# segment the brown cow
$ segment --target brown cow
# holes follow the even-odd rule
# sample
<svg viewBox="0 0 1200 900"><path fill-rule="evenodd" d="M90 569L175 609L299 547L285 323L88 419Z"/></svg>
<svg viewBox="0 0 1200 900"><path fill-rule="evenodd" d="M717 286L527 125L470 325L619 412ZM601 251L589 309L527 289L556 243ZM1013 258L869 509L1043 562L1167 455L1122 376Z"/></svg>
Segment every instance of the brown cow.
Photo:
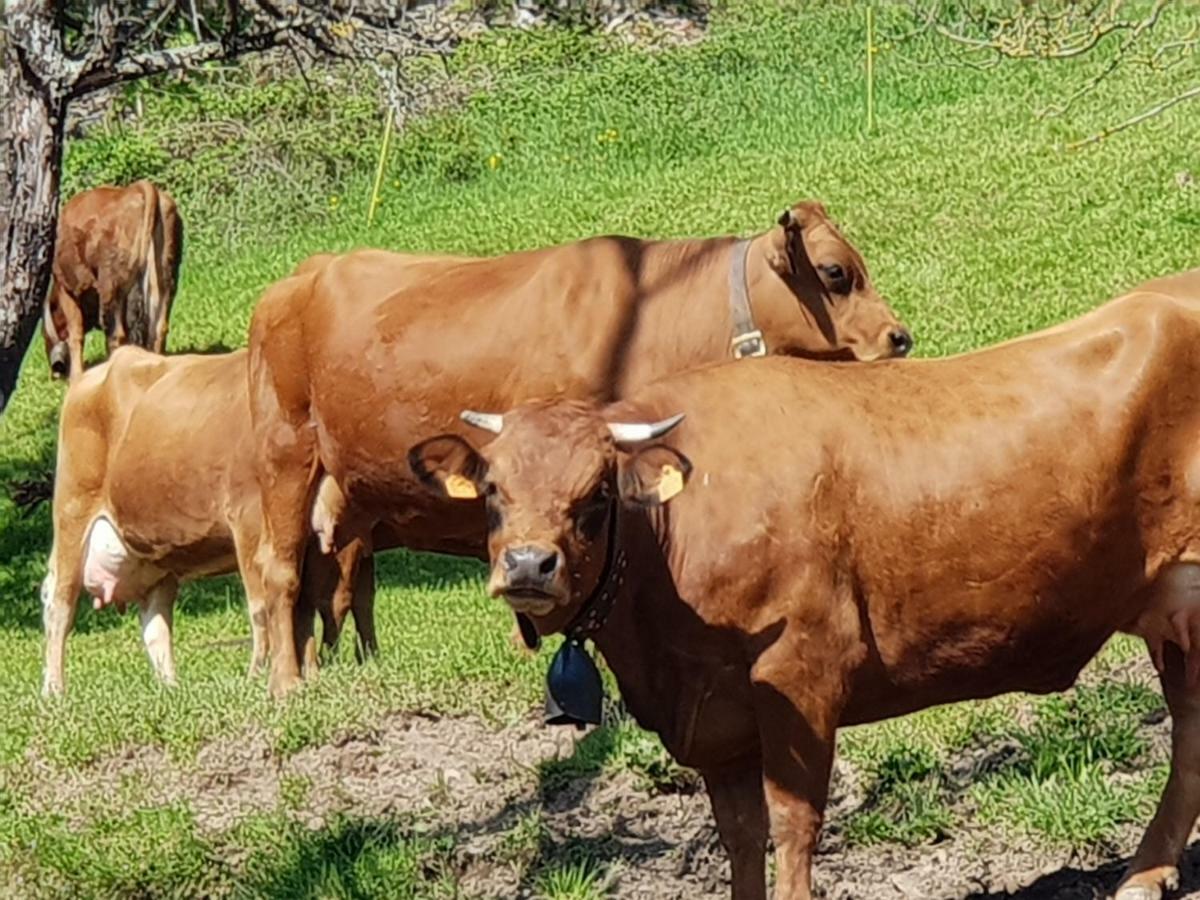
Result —
<svg viewBox="0 0 1200 900"><path fill-rule="evenodd" d="M1118 900L1156 900L1177 877L1175 865L1200 810L1200 271L1151 283L1073 322L986 350L947 359L855 367L825 367L786 358L712 367L667 378L604 410L571 399L531 403L503 416L469 416L499 434L478 452L455 433L426 441L410 454L414 471L443 496L488 496L492 593L532 619L541 633L565 632L577 642L594 637L637 721L658 733L673 756L703 773L731 868L736 900L765 897L764 858L769 826L777 857L776 898L810 898L810 868L824 809L837 727L896 716L929 706L1016 691L1064 690L1115 631L1141 635L1149 645L1173 719L1172 771L1158 810L1118 891ZM678 419L685 424L656 442Z"/></svg>
<svg viewBox="0 0 1200 900"><path fill-rule="evenodd" d="M61 412L53 509L54 542L42 591L46 637L44 692L59 693L64 689L63 656L82 586L96 598L96 606L140 604L145 645L157 675L169 683L176 677L171 638L172 613L179 581L240 570L246 587L253 639L251 674L264 664L268 648L263 600L255 555L260 537L261 509L255 484L244 350L222 355L162 357L128 345L71 383ZM354 569L360 547L352 543L335 559L312 551L305 564L305 588L325 621L324 641L332 645L352 604L362 652L375 647L370 604L374 565Z"/></svg>
<svg viewBox="0 0 1200 900"><path fill-rule="evenodd" d="M43 335L52 376L74 378L83 371L83 343L86 332L101 326L107 337L107 351L129 342L161 353L165 352L169 315L175 292L182 252L183 226L172 197L146 180L123 187L103 186L77 194L64 205L59 219L53 267L53 283L44 304Z"/></svg>
<svg viewBox="0 0 1200 900"><path fill-rule="evenodd" d="M773 229L755 237L651 242L610 236L494 258L420 257L372 251L353 252L317 266L305 284L292 281L266 291L251 324L251 402L257 440L269 556L265 568L273 634L271 692L280 696L299 681L296 649L285 641L312 616L294 616L301 552L310 530L306 517L320 472L332 476L351 512L348 536L384 535L388 545L485 557L486 537L482 509L438 502L414 482L404 457L414 440L454 425L462 405L507 406L531 397L555 395L611 399L664 374L724 358L774 352L870 359L907 353L912 340L874 289L860 255L838 232L819 203L805 202L784 211Z"/></svg>

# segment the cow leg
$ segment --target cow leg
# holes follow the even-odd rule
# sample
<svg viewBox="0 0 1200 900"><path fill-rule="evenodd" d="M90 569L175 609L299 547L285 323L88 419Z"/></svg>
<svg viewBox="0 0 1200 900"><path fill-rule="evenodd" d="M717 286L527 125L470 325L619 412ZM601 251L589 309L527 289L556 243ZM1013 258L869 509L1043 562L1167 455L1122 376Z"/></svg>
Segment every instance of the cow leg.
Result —
<svg viewBox="0 0 1200 900"><path fill-rule="evenodd" d="M333 598L338 578L338 567L333 555L322 552L320 542L310 538L305 548L301 582L294 614L298 625L303 621L309 623L307 629L296 631L299 652L305 677L316 675L320 666L313 625L318 614L322 622L322 644L331 649L336 643L339 634L332 610Z"/></svg>
<svg viewBox="0 0 1200 900"><path fill-rule="evenodd" d="M333 642L326 641L327 645L333 646L341 632L348 614L353 613L356 631L355 655L359 664L374 655L377 650L373 611L374 593L374 557L370 547L361 539L356 539L336 554L338 576L330 607Z"/></svg>
<svg viewBox="0 0 1200 900"><path fill-rule="evenodd" d="M125 310L128 296L117 290L105 271L101 271L97 287L99 295L98 301L102 324L106 337L106 352L110 357L116 348L126 343L127 334L125 316Z"/></svg>
<svg viewBox="0 0 1200 900"><path fill-rule="evenodd" d="M79 552L83 535L63 533L56 535L47 574L41 585L44 630L46 642L44 667L43 694L47 696L62 694L65 686L64 662L67 637L73 626L82 584L82 563Z"/></svg>
<svg viewBox="0 0 1200 900"><path fill-rule="evenodd" d="M248 615L250 620L252 645L250 661L246 677L253 678L266 668L270 649L267 606L261 585L254 590L246 588Z"/></svg>
<svg viewBox="0 0 1200 900"><path fill-rule="evenodd" d="M318 671L320 665L333 663L341 632L341 624L345 614L338 616L336 609L342 590L334 570L320 580L320 584L311 581L306 573L301 592L301 597L297 607L297 615L310 615L312 610L320 618L322 625L321 649L318 654L315 638L304 647L304 658L303 669L305 673ZM323 557L324 564L334 567L333 561Z"/></svg>
<svg viewBox="0 0 1200 900"><path fill-rule="evenodd" d="M311 512L322 475L310 407L310 386L301 358L291 354L305 345L295 319L287 316L287 305L268 292L257 305L250 329L249 377L250 404L256 450L256 480L262 503L262 537L256 558L267 598L271 649L269 692L278 699L300 685L300 657L313 632L312 615L296 616L305 551L312 534Z"/></svg>
<svg viewBox="0 0 1200 900"><path fill-rule="evenodd" d="M250 624L252 645L247 677L251 679L264 669L267 663L269 651L268 617L266 595L254 550L257 546L258 530L248 531L240 523L234 530L236 557L247 603L247 611Z"/></svg>
<svg viewBox="0 0 1200 900"><path fill-rule="evenodd" d="M1187 687L1185 654L1172 642L1160 650L1161 671L1160 679L1172 718L1172 749L1170 774L1155 815L1116 894L1116 900L1160 900L1164 891L1174 889L1178 882L1177 864L1200 810L1200 686ZM1192 646L1191 653L1200 652L1200 648Z"/></svg>
<svg viewBox="0 0 1200 900"><path fill-rule="evenodd" d="M815 630L823 640L819 643L798 636L814 630L810 621L803 626L790 622L774 642L760 653L751 670L755 708L763 757L763 781L771 834L776 856L775 900L811 900L811 866L823 820L834 751L836 726L844 689L844 679L838 660L846 658L832 629L819 624Z"/></svg>
<svg viewBox="0 0 1200 900"><path fill-rule="evenodd" d="M350 606L354 619L357 639L355 646L356 658L359 664L376 655L378 648L374 616L375 580L375 565L374 554L368 549L363 549L353 579L353 589Z"/></svg>
<svg viewBox="0 0 1200 900"><path fill-rule="evenodd" d="M271 649L269 692L276 698L281 698L300 684L300 660L313 635L313 610L306 615L298 615L303 555L308 535L303 510L309 506L309 488L306 468L288 471L281 471L266 483L273 483L273 488L264 494L264 506L273 509L267 520L268 539L259 548L258 561L267 602L269 638Z"/></svg>
<svg viewBox="0 0 1200 900"><path fill-rule="evenodd" d="M173 610L178 591L178 584L174 576L168 576L153 587L140 602L140 617L143 641L150 661L156 675L163 683L173 687L176 683L176 678L172 639Z"/></svg>
<svg viewBox="0 0 1200 900"><path fill-rule="evenodd" d="M316 609L322 623L322 653L324 657L323 662L332 662L340 636L341 629L333 607L336 602L336 596L332 599L326 598L327 602L316 602Z"/></svg>
<svg viewBox="0 0 1200 900"><path fill-rule="evenodd" d="M702 773L705 781L721 841L730 859L732 900L766 900L766 880L765 876L767 821L764 799L762 763L757 758L713 770L707 770Z"/></svg>
<svg viewBox="0 0 1200 900"><path fill-rule="evenodd" d="M330 654L335 650L349 613L353 613L356 630L355 656L360 664L377 651L373 612L374 590L374 556L361 539L356 539L334 556L321 555L322 566L336 565L336 571L327 573L330 577L312 579L312 590L317 593L313 601L323 620L323 645ZM306 574L306 590L310 584Z"/></svg>
<svg viewBox="0 0 1200 900"><path fill-rule="evenodd" d="M255 559L255 567L260 575L267 608L270 654L269 694L279 699L300 685L300 661L313 635L313 610L306 615L297 615L305 550L311 534L305 511L311 508L313 483L310 479L315 451L313 432L303 423L278 426L270 434L267 460L260 460L259 487L262 495L263 533Z"/></svg>

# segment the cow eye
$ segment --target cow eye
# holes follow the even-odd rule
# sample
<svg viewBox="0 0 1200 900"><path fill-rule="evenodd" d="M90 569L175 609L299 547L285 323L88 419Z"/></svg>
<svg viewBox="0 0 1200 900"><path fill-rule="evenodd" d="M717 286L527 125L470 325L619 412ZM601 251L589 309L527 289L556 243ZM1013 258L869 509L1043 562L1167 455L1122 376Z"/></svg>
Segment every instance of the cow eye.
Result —
<svg viewBox="0 0 1200 900"><path fill-rule="evenodd" d="M850 294L850 276L846 276L846 270L836 263L831 263L827 265L818 265L817 267L825 277L830 289L836 294Z"/></svg>
<svg viewBox="0 0 1200 900"><path fill-rule="evenodd" d="M484 488L486 522L489 533L496 530L501 526L503 516L500 507L498 492L493 484L488 483Z"/></svg>
<svg viewBox="0 0 1200 900"><path fill-rule="evenodd" d="M830 282L837 284L846 281L846 270L836 263L831 263L833 264L817 266L821 271L823 275L827 277Z"/></svg>
<svg viewBox="0 0 1200 900"><path fill-rule="evenodd" d="M609 507L609 493L607 484L602 484L585 499L577 515L577 524L580 531L586 538L591 539L595 538L604 524Z"/></svg>

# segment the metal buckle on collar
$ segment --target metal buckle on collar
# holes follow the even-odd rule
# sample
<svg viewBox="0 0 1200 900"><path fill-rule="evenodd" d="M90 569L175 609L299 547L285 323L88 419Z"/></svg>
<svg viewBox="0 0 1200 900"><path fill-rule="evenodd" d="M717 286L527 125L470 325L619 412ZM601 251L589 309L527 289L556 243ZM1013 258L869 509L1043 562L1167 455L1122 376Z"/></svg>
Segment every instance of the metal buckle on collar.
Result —
<svg viewBox="0 0 1200 900"><path fill-rule="evenodd" d="M756 329L735 336L731 342L732 353L735 359L739 360L749 357L760 357L766 355L766 345L760 330Z"/></svg>

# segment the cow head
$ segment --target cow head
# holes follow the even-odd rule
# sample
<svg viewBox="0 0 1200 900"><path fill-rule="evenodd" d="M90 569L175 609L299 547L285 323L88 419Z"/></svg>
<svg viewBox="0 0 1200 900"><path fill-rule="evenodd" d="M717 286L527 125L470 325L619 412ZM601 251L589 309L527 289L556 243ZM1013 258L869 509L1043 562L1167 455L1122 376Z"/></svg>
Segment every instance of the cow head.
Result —
<svg viewBox="0 0 1200 900"><path fill-rule="evenodd" d="M52 378L60 379L68 377L70 369L70 349L67 339L68 330L66 318L58 298L58 289L56 284L51 287L44 302L42 327L45 349Z"/></svg>
<svg viewBox="0 0 1200 900"><path fill-rule="evenodd" d="M807 355L849 355L864 361L907 355L913 344L911 335L872 284L862 257L838 230L820 202L804 200L784 210L773 228L763 236L763 259L775 277L774 284L769 277L763 287L751 287L756 316L766 302L772 307L762 312L775 315L762 326L773 349ZM797 301L803 309L798 320L794 311Z"/></svg>
<svg viewBox="0 0 1200 900"><path fill-rule="evenodd" d="M560 400L528 403L503 416L464 412L463 419L498 436L480 450L458 435L443 435L418 444L409 453L409 464L420 482L445 497L465 499L485 498L491 570L488 587L490 595L505 598L514 611L536 617L552 617L549 631L562 627L602 578L619 504L650 506L665 503L683 488L691 468L687 460L670 447L654 442L681 422L682 415L656 423L607 423L594 407L575 401Z"/></svg>

